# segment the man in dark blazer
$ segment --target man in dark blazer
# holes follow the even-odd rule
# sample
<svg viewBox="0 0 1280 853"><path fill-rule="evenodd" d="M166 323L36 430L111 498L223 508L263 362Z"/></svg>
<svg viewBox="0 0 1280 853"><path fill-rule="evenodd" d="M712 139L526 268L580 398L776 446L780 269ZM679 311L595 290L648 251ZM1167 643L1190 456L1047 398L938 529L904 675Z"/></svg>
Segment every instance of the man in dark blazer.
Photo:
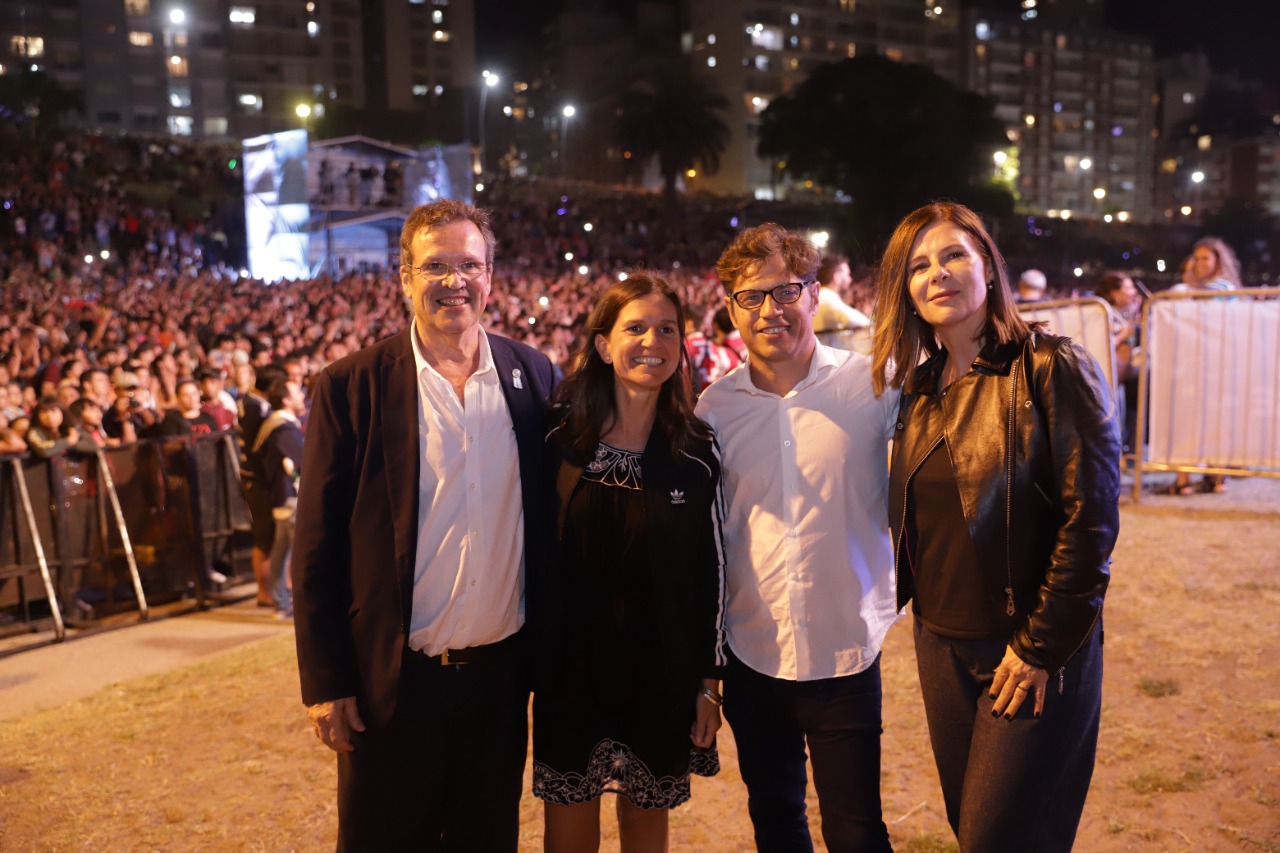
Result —
<svg viewBox="0 0 1280 853"><path fill-rule="evenodd" d="M521 651L527 633L524 588L536 589L554 529L544 407L555 382L552 364L531 348L482 331L479 323L489 296L495 242L486 212L460 202L440 201L413 210L402 231L400 281L415 316L408 330L330 365L314 382L301 481L292 569L297 642L303 699L318 737L338 754L339 850L515 851L527 734L528 678ZM528 603L529 622L538 607Z"/></svg>

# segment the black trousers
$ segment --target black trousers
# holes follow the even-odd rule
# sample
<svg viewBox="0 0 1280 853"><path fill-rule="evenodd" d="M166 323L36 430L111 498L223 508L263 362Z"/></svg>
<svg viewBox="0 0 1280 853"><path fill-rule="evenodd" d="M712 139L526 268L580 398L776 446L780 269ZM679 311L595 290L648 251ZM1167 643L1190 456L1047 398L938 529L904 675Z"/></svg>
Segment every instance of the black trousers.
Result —
<svg viewBox="0 0 1280 853"><path fill-rule="evenodd" d="M914 634L921 689L949 822L965 853L1067 853L1071 851L1094 768L1100 718L1103 663L1100 623L1060 675L1051 672L1042 717L1033 717L1034 697L1028 697L1012 720L992 716L990 692L994 671L1003 657L1007 644L1005 639L958 639L938 635L915 621Z"/></svg>
<svg viewBox="0 0 1280 853"><path fill-rule="evenodd" d="M353 734L354 753L338 754L338 850L343 853L413 851L517 852L519 807L528 742L528 686L519 636L495 649L492 655L470 664L443 666L420 653L404 649L399 695L392 721L387 727Z"/></svg>
<svg viewBox="0 0 1280 853"><path fill-rule="evenodd" d="M806 816L806 743L812 762L824 843L832 853L885 853L892 850L882 815L880 792L881 681L879 657L870 668L851 676L802 682L777 679L756 672L731 655L724 681L724 714L734 733L742 777L748 789L748 807L760 853L810 853L813 847Z"/></svg>

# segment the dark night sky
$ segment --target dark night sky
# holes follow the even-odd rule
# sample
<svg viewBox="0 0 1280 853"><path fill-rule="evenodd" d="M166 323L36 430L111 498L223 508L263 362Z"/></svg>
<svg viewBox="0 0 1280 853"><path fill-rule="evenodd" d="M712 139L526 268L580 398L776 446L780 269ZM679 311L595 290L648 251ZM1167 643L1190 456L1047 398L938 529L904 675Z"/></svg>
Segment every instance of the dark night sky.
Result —
<svg viewBox="0 0 1280 853"><path fill-rule="evenodd" d="M1207 53L1216 72L1233 71L1280 88L1280 0L1108 0L1109 19L1114 29L1151 36L1159 56L1201 48ZM533 45L540 37L542 25L551 19L563 0L477 0L478 53L482 62L498 61L512 40ZM1015 10L1021 5L1014 0L993 0L972 5Z"/></svg>

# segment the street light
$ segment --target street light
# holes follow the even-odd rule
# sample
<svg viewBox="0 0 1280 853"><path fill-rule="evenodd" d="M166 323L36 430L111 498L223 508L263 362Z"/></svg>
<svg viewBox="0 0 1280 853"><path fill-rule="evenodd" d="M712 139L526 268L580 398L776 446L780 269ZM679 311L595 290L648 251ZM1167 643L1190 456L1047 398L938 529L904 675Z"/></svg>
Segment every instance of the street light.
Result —
<svg viewBox="0 0 1280 853"><path fill-rule="evenodd" d="M309 130L309 118L312 113L312 109L310 105L304 103L300 103L295 108L295 114L302 120L304 132Z"/></svg>
<svg viewBox="0 0 1280 853"><path fill-rule="evenodd" d="M560 174L562 178L566 173L567 133L569 120L576 115L576 108L572 105L565 105L562 110L560 141L560 151L559 155L560 163Z"/></svg>
<svg viewBox="0 0 1280 853"><path fill-rule="evenodd" d="M485 118L485 109L488 90L496 86L500 81L500 76L485 69L482 73L482 85L480 89L479 114L479 173L483 175L486 169Z"/></svg>
<svg viewBox="0 0 1280 853"><path fill-rule="evenodd" d="M1205 179L1205 172L1198 170L1192 173L1190 177L1192 182L1197 184L1202 183Z"/></svg>

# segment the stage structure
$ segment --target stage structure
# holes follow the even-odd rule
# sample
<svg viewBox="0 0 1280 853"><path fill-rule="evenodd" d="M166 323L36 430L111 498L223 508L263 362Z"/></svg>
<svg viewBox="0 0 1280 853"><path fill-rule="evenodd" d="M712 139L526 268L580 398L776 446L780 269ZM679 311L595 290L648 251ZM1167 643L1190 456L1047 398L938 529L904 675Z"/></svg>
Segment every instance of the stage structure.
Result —
<svg viewBox="0 0 1280 853"><path fill-rule="evenodd" d="M267 282L381 269L398 262L400 230L409 212L418 205L442 198L472 200L471 154L467 145L439 146L415 150L359 136L309 141L305 131L298 130L244 140L246 225L251 275Z"/></svg>

